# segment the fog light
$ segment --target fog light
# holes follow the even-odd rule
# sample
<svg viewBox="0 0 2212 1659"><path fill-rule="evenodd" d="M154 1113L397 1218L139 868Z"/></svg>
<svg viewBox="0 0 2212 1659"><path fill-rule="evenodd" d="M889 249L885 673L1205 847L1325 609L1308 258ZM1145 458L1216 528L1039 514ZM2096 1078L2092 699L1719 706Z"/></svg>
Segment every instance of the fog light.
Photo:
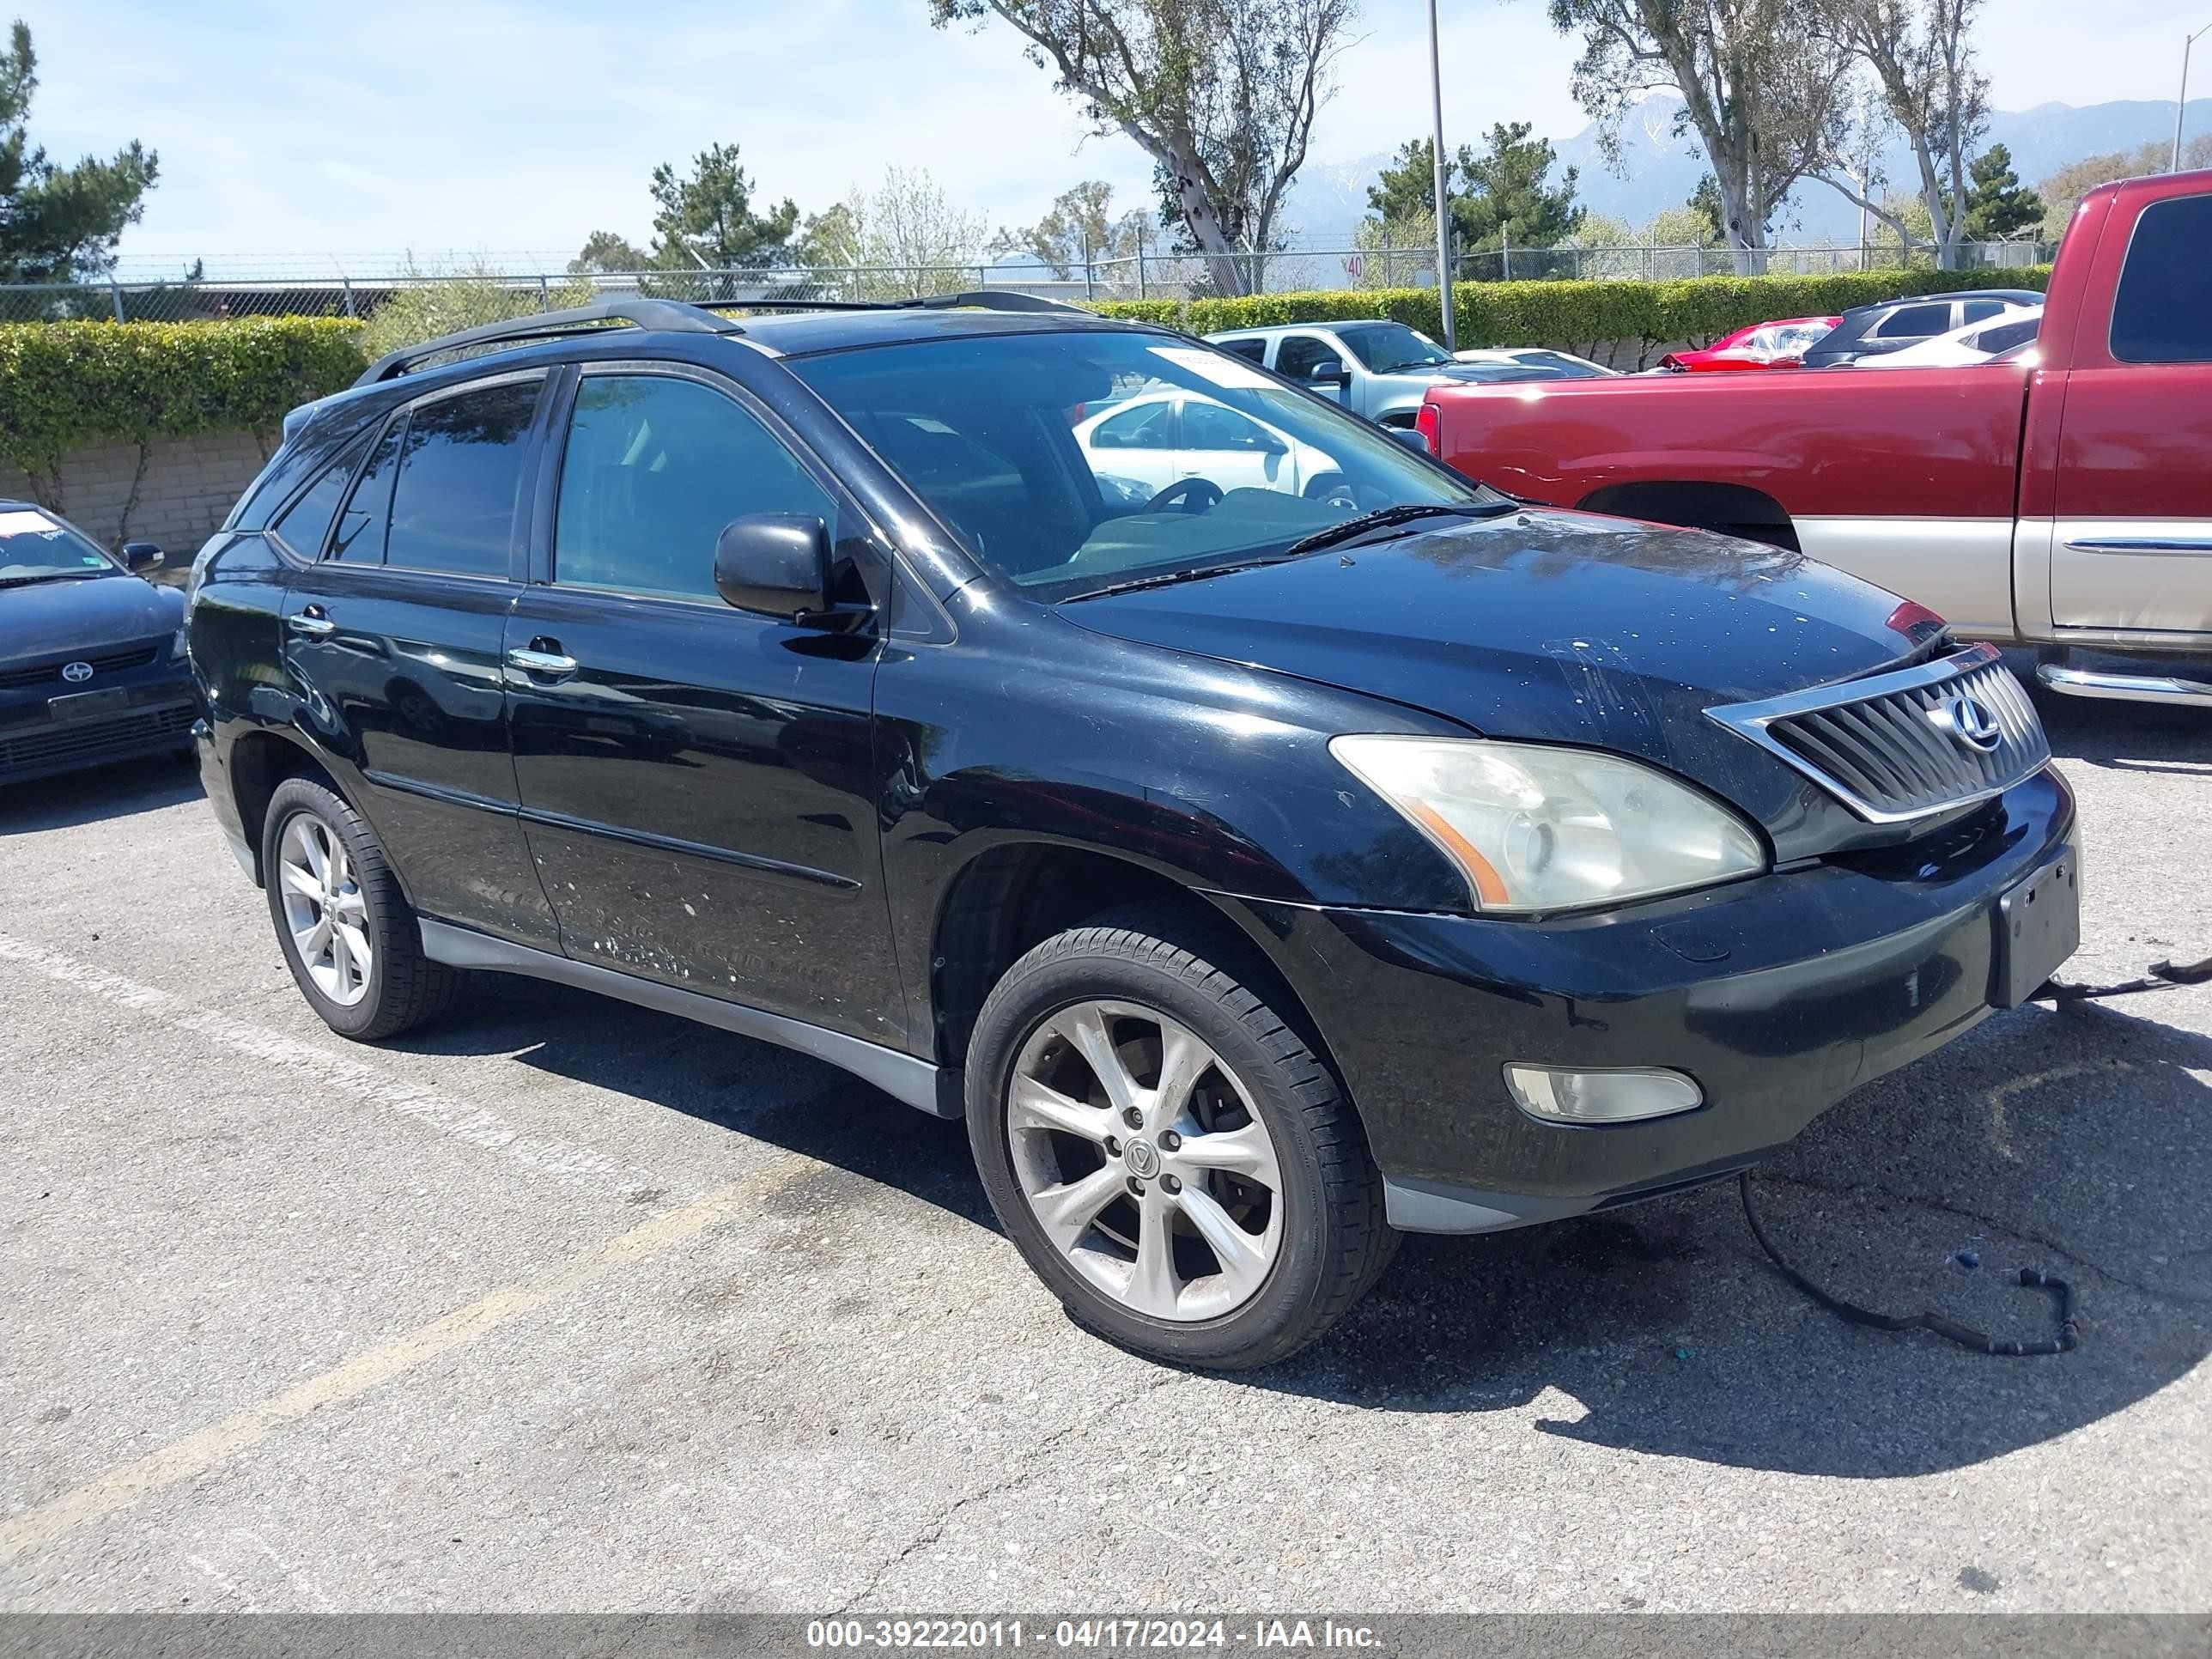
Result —
<svg viewBox="0 0 2212 1659"><path fill-rule="evenodd" d="M1652 1118L1693 1109L1703 1103L1702 1092L1693 1079L1678 1072L1658 1068L1636 1068L1583 1071L1510 1062L1504 1067L1504 1080L1516 1103L1529 1115L1547 1121L1581 1124L1606 1124Z"/></svg>

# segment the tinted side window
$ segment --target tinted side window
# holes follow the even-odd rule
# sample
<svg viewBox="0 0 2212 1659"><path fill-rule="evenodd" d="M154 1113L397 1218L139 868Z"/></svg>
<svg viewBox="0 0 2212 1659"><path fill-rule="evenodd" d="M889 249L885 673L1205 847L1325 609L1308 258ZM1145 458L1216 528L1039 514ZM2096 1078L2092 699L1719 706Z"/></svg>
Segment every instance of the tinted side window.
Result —
<svg viewBox="0 0 2212 1659"><path fill-rule="evenodd" d="M2212 195L2158 201L2143 210L2130 242L2115 299L2111 336L2111 353L2119 361L2142 363L2212 362Z"/></svg>
<svg viewBox="0 0 2212 1659"><path fill-rule="evenodd" d="M1986 328L1972 337L1972 343L1977 349L1996 355L2035 341L2039 331L2040 318L2029 318Z"/></svg>
<svg viewBox="0 0 2212 1659"><path fill-rule="evenodd" d="M1902 307L1882 320L1874 332L1875 338L1920 338L1949 331L1950 307L1947 304L1932 304Z"/></svg>
<svg viewBox="0 0 2212 1659"><path fill-rule="evenodd" d="M1255 364L1264 364L1266 347L1265 339L1243 339L1218 342L1220 349L1244 358Z"/></svg>
<svg viewBox="0 0 2212 1659"><path fill-rule="evenodd" d="M1276 373L1293 380L1304 380L1309 377L1314 366L1325 359L1341 359L1343 354L1334 343L1313 336L1291 336L1283 339L1279 348Z"/></svg>
<svg viewBox="0 0 2212 1659"><path fill-rule="evenodd" d="M1983 300L1965 302L1960 326L1985 320L1998 315L2006 308L2002 301Z"/></svg>
<svg viewBox="0 0 2212 1659"><path fill-rule="evenodd" d="M1262 428L1246 417L1221 405L1194 398L1187 401L1183 414L1183 447L1189 449L1264 452L1269 448L1271 441Z"/></svg>
<svg viewBox="0 0 2212 1659"><path fill-rule="evenodd" d="M407 417L403 413L386 426L341 514L327 556L350 563L380 563L383 560L394 475Z"/></svg>
<svg viewBox="0 0 2212 1659"><path fill-rule="evenodd" d="M527 442L541 381L535 380L486 386L416 405L410 412L393 495L385 562L392 566L481 577L506 577Z"/></svg>
<svg viewBox="0 0 2212 1659"><path fill-rule="evenodd" d="M1171 448L1172 402L1164 399L1121 410L1101 422L1093 430L1091 441L1095 447L1132 448Z"/></svg>
<svg viewBox="0 0 2212 1659"><path fill-rule="evenodd" d="M354 471L368 447L365 440L353 445L319 475L307 490L273 520L270 528L295 556L309 561L319 559Z"/></svg>
<svg viewBox="0 0 2212 1659"><path fill-rule="evenodd" d="M831 496L775 435L736 401L696 381L672 376L605 374L585 377L578 393L562 469L554 544L554 577L561 584L623 592L714 599L713 567L716 538L730 520L757 513L792 513L821 517L836 536L836 507Z"/></svg>

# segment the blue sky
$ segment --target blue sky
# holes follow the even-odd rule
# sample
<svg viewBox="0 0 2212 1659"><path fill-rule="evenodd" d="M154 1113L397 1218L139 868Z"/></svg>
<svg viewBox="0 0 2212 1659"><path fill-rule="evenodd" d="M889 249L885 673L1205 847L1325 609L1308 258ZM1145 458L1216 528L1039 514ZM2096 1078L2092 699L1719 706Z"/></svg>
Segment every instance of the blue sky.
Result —
<svg viewBox="0 0 2212 1659"><path fill-rule="evenodd" d="M476 0L380 0L371 7L231 0L216 8L98 0L15 0L34 32L43 73L33 131L58 156L106 150L134 135L160 149L164 179L122 249L134 272L204 254L210 264L331 269L330 254L568 252L598 227L645 236L650 168L720 139L738 141L761 189L812 210L880 176L887 162L928 167L955 199L998 223L1026 222L1079 178L1105 177L1133 203L1146 193L1150 166L1125 138L1087 138L1074 111L1003 25L932 31L924 0L727 0L721 3L503 4ZM2174 96L2182 34L2212 18L2212 0L1990 0L1979 40L2000 107ZM1443 0L1448 141L1512 118L1561 138L1584 125L1567 90L1573 47L1548 29L1542 0ZM1369 0L1311 149L1316 161L1340 161L1387 149L1425 127L1425 14L1419 0ZM2212 93L2212 36L2200 43L2195 84Z"/></svg>

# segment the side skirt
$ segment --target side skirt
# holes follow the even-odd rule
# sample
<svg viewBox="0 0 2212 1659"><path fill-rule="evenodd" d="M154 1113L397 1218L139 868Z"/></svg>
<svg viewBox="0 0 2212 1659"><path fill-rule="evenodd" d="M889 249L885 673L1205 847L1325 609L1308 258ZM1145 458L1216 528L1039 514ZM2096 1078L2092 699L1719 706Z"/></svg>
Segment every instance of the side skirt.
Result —
<svg viewBox="0 0 2212 1659"><path fill-rule="evenodd" d="M510 972L572 986L802 1052L839 1066L897 1098L934 1116L960 1117L958 1090L940 1090L939 1068L931 1062L799 1020L631 976L441 922L424 920L419 923L424 954L432 960L459 969Z"/></svg>

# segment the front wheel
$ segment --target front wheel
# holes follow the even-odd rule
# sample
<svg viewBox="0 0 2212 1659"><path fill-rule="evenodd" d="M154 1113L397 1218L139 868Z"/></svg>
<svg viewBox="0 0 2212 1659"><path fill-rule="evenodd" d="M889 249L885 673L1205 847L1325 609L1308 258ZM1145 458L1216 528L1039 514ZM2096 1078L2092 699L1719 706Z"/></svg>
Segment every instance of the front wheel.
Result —
<svg viewBox="0 0 2212 1659"><path fill-rule="evenodd" d="M977 1020L967 1073L969 1133L987 1192L1008 1237L1079 1322L1125 1347L1170 1362L1226 1370L1279 1360L1320 1336L1348 1310L1386 1265L1396 1237L1383 1221L1381 1182L1351 1107L1309 1045L1242 980L1139 919L1139 925L1083 927L1045 941L1018 962L990 994Z"/></svg>

